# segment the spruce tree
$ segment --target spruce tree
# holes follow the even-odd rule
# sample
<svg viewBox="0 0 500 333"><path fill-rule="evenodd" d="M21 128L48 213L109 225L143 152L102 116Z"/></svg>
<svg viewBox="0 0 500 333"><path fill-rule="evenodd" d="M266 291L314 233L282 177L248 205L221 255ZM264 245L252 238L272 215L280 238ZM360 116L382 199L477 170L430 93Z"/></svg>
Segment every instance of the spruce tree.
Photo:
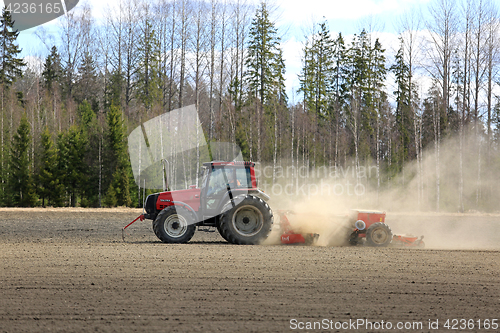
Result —
<svg viewBox="0 0 500 333"><path fill-rule="evenodd" d="M347 85L348 93L347 95L348 105L346 109L346 119L354 137L355 145L355 153L356 157L367 158L376 154L376 129L380 114L380 107L386 102L386 95L383 90L386 74L384 50L377 38L372 48L370 37L364 29L359 35L355 35L354 40L351 47L348 51L348 68Z"/></svg>
<svg viewBox="0 0 500 333"><path fill-rule="evenodd" d="M348 85L347 86L348 78L348 69L347 52L343 36L340 32L337 38L334 43L333 60L333 69L332 86L334 98L334 102L339 111L344 104L346 100Z"/></svg>
<svg viewBox="0 0 500 333"><path fill-rule="evenodd" d="M413 127L413 120L411 116L410 101L410 77L409 68L404 59L404 47L402 39L400 37L400 47L395 57L395 64L389 69L394 73L396 80L396 90L393 92L396 97L395 124L398 137L396 149L396 153L398 157L398 171L400 171L408 157L408 148L411 144L411 131Z"/></svg>
<svg viewBox="0 0 500 333"><path fill-rule="evenodd" d="M40 166L37 178L38 182L37 191L42 200L42 206L46 207L46 204L54 206L63 206L63 187L59 180L59 176L57 167L58 163L58 159L57 150L52 139L51 133L49 131L48 127L45 128L41 135L42 152L40 158Z"/></svg>
<svg viewBox="0 0 500 333"><path fill-rule="evenodd" d="M14 29L14 24L10 12L3 8L2 15L0 22L0 111L0 204L6 204L6 199L4 196L6 193L8 149L9 136L5 127L6 117L4 108L6 101L7 91L16 79L22 75L22 67L25 65L22 59L18 57L21 51L16 42L19 32Z"/></svg>
<svg viewBox="0 0 500 333"><path fill-rule="evenodd" d="M60 79L62 74L60 57L57 50L56 46L51 47L51 53L47 57L44 64L44 69L42 75L44 79L44 83L45 87L50 91L48 92L53 92L54 86Z"/></svg>
<svg viewBox="0 0 500 333"><path fill-rule="evenodd" d="M98 97L99 93L98 78L96 66L95 62L92 56L88 53L86 53L83 58L81 63L78 69L77 79L77 83L74 90L74 97L77 102L81 103L84 101L88 101L92 106L94 110L98 111Z"/></svg>
<svg viewBox="0 0 500 333"><path fill-rule="evenodd" d="M283 51L280 47L277 50L275 63L273 65L273 72L275 80L274 86L275 97L278 101L280 105L286 106L288 101L288 97L286 93L285 80L285 71L286 69L283 56Z"/></svg>
<svg viewBox="0 0 500 333"><path fill-rule="evenodd" d="M363 132L362 127L365 122L363 116L365 112L364 107L365 94L368 90L367 75L368 77L368 43L366 33L364 30L359 35L355 35L351 47L349 48L347 57L348 61L348 67L347 84L348 88L346 112L345 113L347 125L353 135L354 151L350 153L355 156L356 169L359 166L361 138Z"/></svg>
<svg viewBox="0 0 500 333"><path fill-rule="evenodd" d="M9 199L11 205L23 207L33 207L36 203L36 196L33 182L31 162L29 156L29 149L31 140L30 129L26 115L27 114L23 114L20 124L12 139L10 154L9 192Z"/></svg>
<svg viewBox="0 0 500 333"><path fill-rule="evenodd" d="M310 46L306 46L303 60L304 64L300 78L301 87L300 90L304 92L304 101L308 109L316 113L321 118L325 118L328 112L328 107L332 98L334 79L334 42L331 38L326 22L319 24L320 31L314 36Z"/></svg>
<svg viewBox="0 0 500 333"><path fill-rule="evenodd" d="M263 1L257 10L250 29L249 35L248 54L246 60L247 70L245 74L247 83L252 94L260 100L260 103L265 104L271 96L273 86L279 83L275 76L276 72L276 67L282 60L282 54L280 51L280 38L277 33L274 23L270 20L266 5Z"/></svg>
<svg viewBox="0 0 500 333"><path fill-rule="evenodd" d="M102 148L102 130L99 126L96 115L90 103L85 99L78 107L78 123L81 137L86 143L86 147L83 162L87 166L86 173L87 181L82 185L81 189L80 205L86 207L90 206L97 207L99 206L99 183L101 174L102 162L99 158Z"/></svg>
<svg viewBox="0 0 500 333"><path fill-rule="evenodd" d="M87 150L88 141L78 126L73 125L65 132L59 134L57 142L58 150L58 171L60 174L60 178L69 196L71 206L75 207L77 203L79 195L83 193L84 185L87 184L88 176L88 167L83 163Z"/></svg>
<svg viewBox="0 0 500 333"><path fill-rule="evenodd" d="M131 168L126 148L125 137L126 129L122 117L122 112L119 107L112 105L108 111L106 120L107 122L107 134L109 163L106 163L107 169L106 174L111 175L111 180L105 188L107 189L104 203L109 206L116 204L122 206L131 206L132 201L130 189L131 185L129 176Z"/></svg>
<svg viewBox="0 0 500 333"><path fill-rule="evenodd" d="M332 56L333 70L331 87L332 91L332 95L331 104L329 108L329 113L330 125L334 133L334 140L335 144L331 147L333 156L335 161L336 166L339 160L339 143L341 140L341 133L343 129L344 119L345 115L343 111L347 101L348 91L348 69L347 52L343 36L340 32L334 42Z"/></svg>
<svg viewBox="0 0 500 333"><path fill-rule="evenodd" d="M89 131L91 127L95 125L96 119L96 115L90 103L86 100L85 100L80 104L79 105L77 111L78 112L79 122L82 131L87 132Z"/></svg>
<svg viewBox="0 0 500 333"><path fill-rule="evenodd" d="M139 46L138 50L140 55L141 60L137 69L138 76L137 85L137 93L139 100L143 103L147 110L151 108L154 102L160 100L161 93L160 86L160 60L161 62L160 46L156 32L153 28L149 20L146 20L143 30L143 35L139 42Z"/></svg>
<svg viewBox="0 0 500 333"><path fill-rule="evenodd" d="M387 101L387 95L385 91L385 84L387 72L386 63L385 52L378 38L375 41L370 53L370 60L369 78L370 82L369 86L372 91L371 96L371 103L367 104L370 126L373 130L368 138L372 155L373 157L377 153L376 148L378 139L375 133L378 130L383 107Z"/></svg>
<svg viewBox="0 0 500 333"><path fill-rule="evenodd" d="M3 8L2 17L0 21L0 75L0 85L9 86L17 79L15 78L22 76L22 67L26 65L23 60L17 56L22 52L16 42L19 33L17 30L13 30L14 24L10 12Z"/></svg>
<svg viewBox="0 0 500 333"><path fill-rule="evenodd" d="M121 73L119 69L115 69L112 73L107 83L105 94L105 100L104 104L105 109L110 109L111 105L120 106L122 105L122 97L124 84L125 82L123 73Z"/></svg>
<svg viewBox="0 0 500 333"><path fill-rule="evenodd" d="M314 87L315 71L315 61L313 52L314 41L307 41L303 51L303 55L302 59L303 65L299 77L300 85L299 92L302 92L305 106L309 110L314 110L314 101L315 91ZM310 45L311 42L313 45Z"/></svg>
<svg viewBox="0 0 500 333"><path fill-rule="evenodd" d="M257 130L257 160L261 161L262 148L261 144L262 140L262 125L266 123L264 118L264 110L269 121L267 123L276 125L276 96L282 104L286 104L286 97L284 85L284 73L285 69L283 59L283 55L280 45L280 38L277 33L277 30L274 24L270 19L266 5L263 1L257 10L249 32L248 52L245 62L247 69L245 73L245 81L248 87L249 96L250 100L247 102L256 106Z"/></svg>

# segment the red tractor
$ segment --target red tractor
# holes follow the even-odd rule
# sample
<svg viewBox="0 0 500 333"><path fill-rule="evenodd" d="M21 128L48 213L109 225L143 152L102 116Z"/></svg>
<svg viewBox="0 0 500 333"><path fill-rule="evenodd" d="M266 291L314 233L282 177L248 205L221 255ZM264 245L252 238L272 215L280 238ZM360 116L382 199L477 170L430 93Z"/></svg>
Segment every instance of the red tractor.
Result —
<svg viewBox="0 0 500 333"><path fill-rule="evenodd" d="M251 162L208 162L203 164L201 187L191 186L187 190L167 191L150 195L146 199L144 207L145 213L128 225L124 229L138 219L148 219L153 220L153 229L156 235L164 243L186 243L192 238L195 232L196 226L203 226L216 227L223 238L234 244L257 244L266 238L271 230L273 222L273 212L266 202L271 198L258 188L254 168L255 164Z"/></svg>

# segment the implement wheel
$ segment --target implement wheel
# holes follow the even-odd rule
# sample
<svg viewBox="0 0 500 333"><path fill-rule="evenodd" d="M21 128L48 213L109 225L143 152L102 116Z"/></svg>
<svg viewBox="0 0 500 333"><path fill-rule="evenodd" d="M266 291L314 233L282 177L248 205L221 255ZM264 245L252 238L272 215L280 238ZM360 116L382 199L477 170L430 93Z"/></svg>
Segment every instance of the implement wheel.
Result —
<svg viewBox="0 0 500 333"><path fill-rule="evenodd" d="M392 241L393 236L392 231L386 223L378 222L373 224L367 229L366 234L366 244L370 246L379 247L385 247L389 245Z"/></svg>

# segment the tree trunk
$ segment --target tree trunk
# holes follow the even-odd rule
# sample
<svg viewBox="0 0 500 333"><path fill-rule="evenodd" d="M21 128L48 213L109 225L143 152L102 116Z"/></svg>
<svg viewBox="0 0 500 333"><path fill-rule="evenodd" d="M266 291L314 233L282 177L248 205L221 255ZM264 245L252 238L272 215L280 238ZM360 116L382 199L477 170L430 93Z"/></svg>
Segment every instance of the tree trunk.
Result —
<svg viewBox="0 0 500 333"><path fill-rule="evenodd" d="M185 78L186 49L187 35L187 27L188 23L187 15L186 0L182 0L181 19L181 42L180 67L179 90L179 95L178 108L182 108L184 104L183 96L184 92Z"/></svg>
<svg viewBox="0 0 500 333"><path fill-rule="evenodd" d="M440 120L439 107L436 107L435 102L433 105L433 120L435 140L434 139L435 156L436 178L436 211L439 212L440 210Z"/></svg>
<svg viewBox="0 0 500 333"><path fill-rule="evenodd" d="M218 112L220 117L222 118L222 105L223 95L224 73L224 68L225 46L225 41L226 19L226 6L224 5L223 7L221 21L221 39L220 62L220 71L219 94L219 108Z"/></svg>
<svg viewBox="0 0 500 333"><path fill-rule="evenodd" d="M98 187L98 207L101 208L102 206L102 138L103 137L99 138L98 157L99 172ZM139 188L139 194L138 198L140 203L140 185ZM142 156L140 155L141 153L139 149L139 151L139 156ZM140 175L140 171L139 169L139 173Z"/></svg>
<svg viewBox="0 0 500 333"><path fill-rule="evenodd" d="M376 141L377 139L376 146L376 154L377 174L377 205L381 204L380 203L379 198L381 181L380 183L380 133L380 117L378 114L377 118L376 127L377 125L376 134Z"/></svg>
<svg viewBox="0 0 500 333"><path fill-rule="evenodd" d="M273 184L277 183L276 182L276 172L277 158L277 154L278 144L277 146L278 138L278 129L277 114L276 110L277 106L275 105L273 106L274 110L274 144L273 163Z"/></svg>
<svg viewBox="0 0 500 333"><path fill-rule="evenodd" d="M215 55L216 39L215 41L216 33L216 0L212 0L211 21L211 30L210 37L211 35L210 44L210 71L209 96L209 108L210 116L209 133L208 137L210 142L212 142L214 135L214 114L213 97L214 83L215 61Z"/></svg>
<svg viewBox="0 0 500 333"><path fill-rule="evenodd" d="M172 3L172 27L170 39L170 73L169 82L168 105L168 111L172 111L172 105L174 77L174 58L175 46L174 44L176 32L176 22L175 7L176 1L174 0Z"/></svg>
<svg viewBox="0 0 500 333"><path fill-rule="evenodd" d="M5 186L6 188L5 175L6 175L5 170L6 163L5 162L5 151L4 124L4 85L2 84L0 88L1 96L0 95L1 102L0 100L1 106L1 126L0 130L1 142L1 151L0 156L1 160L0 164L0 168L1 190L4 195L5 193ZM3 197L0 199L4 199Z"/></svg>

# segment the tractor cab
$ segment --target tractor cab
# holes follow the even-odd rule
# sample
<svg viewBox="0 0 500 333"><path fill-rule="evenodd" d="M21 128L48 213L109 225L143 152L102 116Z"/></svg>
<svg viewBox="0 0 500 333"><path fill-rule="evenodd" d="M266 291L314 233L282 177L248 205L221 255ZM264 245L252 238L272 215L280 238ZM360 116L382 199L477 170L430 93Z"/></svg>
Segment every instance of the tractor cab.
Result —
<svg viewBox="0 0 500 333"><path fill-rule="evenodd" d="M221 203L226 202L233 197L253 191L258 191L254 168L254 163L248 162L210 162L203 165L204 170L201 185L201 198L200 203L205 215L211 216L215 216L220 210Z"/></svg>
<svg viewBox="0 0 500 333"><path fill-rule="evenodd" d="M153 229L160 240L167 243L184 243L190 240L194 233L196 226L216 227L222 237L231 243L240 244L257 244L266 238L271 229L273 218L272 212L267 202L270 198L258 188L254 168L255 164L251 162L226 162L214 161L203 164L201 188L191 187L185 190L167 191L150 195L146 198L145 213L140 218L153 220Z"/></svg>

